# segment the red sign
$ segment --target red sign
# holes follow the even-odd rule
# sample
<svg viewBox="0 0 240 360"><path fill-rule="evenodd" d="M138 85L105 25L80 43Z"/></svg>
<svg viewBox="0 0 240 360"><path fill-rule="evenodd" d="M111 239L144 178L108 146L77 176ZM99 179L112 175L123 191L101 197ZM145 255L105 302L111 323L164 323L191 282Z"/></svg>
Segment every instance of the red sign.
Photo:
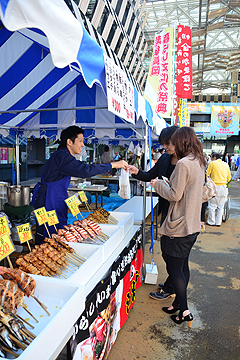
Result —
<svg viewBox="0 0 240 360"><path fill-rule="evenodd" d="M177 40L177 51L176 74L176 93L177 97L181 98L190 99L192 98L192 45L191 28L187 26L182 25L178 25Z"/></svg>

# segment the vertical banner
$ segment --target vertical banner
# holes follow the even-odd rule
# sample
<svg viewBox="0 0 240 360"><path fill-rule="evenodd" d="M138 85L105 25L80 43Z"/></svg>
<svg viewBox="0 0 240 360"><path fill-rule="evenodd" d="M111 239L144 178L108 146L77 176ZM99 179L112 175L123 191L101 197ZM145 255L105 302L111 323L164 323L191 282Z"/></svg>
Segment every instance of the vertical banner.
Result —
<svg viewBox="0 0 240 360"><path fill-rule="evenodd" d="M173 58L172 54L173 50L173 34L174 32L172 27L164 29L160 34L155 34L154 48L153 52L152 59L149 71L144 96L155 110L157 114L167 117L171 116L172 102L172 85L173 71L172 73Z"/></svg>
<svg viewBox="0 0 240 360"><path fill-rule="evenodd" d="M181 98L192 99L192 45L191 28L187 26L182 25L178 25L177 38L177 52L176 75L176 93L177 97Z"/></svg>
<svg viewBox="0 0 240 360"><path fill-rule="evenodd" d="M74 334L69 342L69 346L71 354L71 359L78 360L84 360L107 359L109 352L117 337L118 332L126 321L129 315L129 313L135 302L136 290L142 283L142 266L143 262L142 253L142 230L139 230L109 269L106 277L100 282L96 286L87 297L84 311L74 326Z"/></svg>
<svg viewBox="0 0 240 360"><path fill-rule="evenodd" d="M213 134L238 135L239 133L239 112L237 108L238 107L224 106L211 106L211 124L210 133Z"/></svg>
<svg viewBox="0 0 240 360"><path fill-rule="evenodd" d="M159 85L160 65L160 53L161 47L162 37L161 33L160 33L155 34L155 35L153 51L151 62L148 74L145 90L144 96L148 102L149 102L153 109L156 109L157 96L158 92Z"/></svg>
<svg viewBox="0 0 240 360"><path fill-rule="evenodd" d="M134 89L123 70L116 65L112 59L108 57L104 54L106 77L107 94L108 102L108 110L129 122L135 124L134 115Z"/></svg>
<svg viewBox="0 0 240 360"><path fill-rule="evenodd" d="M189 115L187 111L187 99L179 99L179 121L180 127L186 126L190 126L190 119Z"/></svg>
<svg viewBox="0 0 240 360"><path fill-rule="evenodd" d="M169 27L162 31L162 37L160 57L160 66L159 85L157 97L156 110L157 113L167 117L171 116L172 102L172 79L173 75L172 70L173 36L173 28Z"/></svg>

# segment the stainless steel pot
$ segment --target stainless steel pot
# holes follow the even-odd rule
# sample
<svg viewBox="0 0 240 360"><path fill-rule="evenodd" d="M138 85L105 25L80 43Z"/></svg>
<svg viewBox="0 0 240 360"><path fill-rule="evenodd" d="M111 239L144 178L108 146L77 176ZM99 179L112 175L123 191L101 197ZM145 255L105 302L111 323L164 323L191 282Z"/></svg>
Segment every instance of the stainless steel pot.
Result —
<svg viewBox="0 0 240 360"><path fill-rule="evenodd" d="M30 204L30 186L26 186L16 185L14 186L8 186L7 190L8 198L8 204L11 206L16 207L25 206Z"/></svg>

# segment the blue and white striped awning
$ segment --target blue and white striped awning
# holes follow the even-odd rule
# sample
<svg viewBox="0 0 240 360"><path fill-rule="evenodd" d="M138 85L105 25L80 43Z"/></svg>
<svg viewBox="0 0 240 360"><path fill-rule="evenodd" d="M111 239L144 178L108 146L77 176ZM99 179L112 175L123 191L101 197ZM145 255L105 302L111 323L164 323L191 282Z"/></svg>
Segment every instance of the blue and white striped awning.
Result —
<svg viewBox="0 0 240 360"><path fill-rule="evenodd" d="M24 136L37 136L58 137L61 129L73 124L78 124L84 128L86 137L94 136L99 138L106 137L116 138L120 136L131 137L134 132L127 124L110 112L102 109L82 110L71 110L72 107L95 106L93 107L107 106L105 76L105 68L102 48L95 42L71 12L63 0L0 0L0 71L0 124L4 129L16 128L24 130ZM135 117L137 125L133 126L142 129L143 125L139 119L148 120L149 125L154 125L156 117L147 101L135 91ZM47 108L70 109L65 111L40 112L35 111ZM159 118L157 121L161 128L166 126L165 121ZM27 110L34 110L34 112L16 112L16 110ZM11 113L1 113L5 111L11 111Z"/></svg>

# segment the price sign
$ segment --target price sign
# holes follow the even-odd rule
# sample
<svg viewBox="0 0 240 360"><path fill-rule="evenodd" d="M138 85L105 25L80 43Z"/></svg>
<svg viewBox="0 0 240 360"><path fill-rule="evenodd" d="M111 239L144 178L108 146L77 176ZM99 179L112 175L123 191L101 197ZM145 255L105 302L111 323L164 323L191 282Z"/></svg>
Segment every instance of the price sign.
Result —
<svg viewBox="0 0 240 360"><path fill-rule="evenodd" d="M79 213L80 213L78 206L80 203L79 199L74 195L70 197L65 200L65 201L71 212L73 216L75 216Z"/></svg>
<svg viewBox="0 0 240 360"><path fill-rule="evenodd" d="M6 216L4 216L0 218L0 236L7 233L9 234L11 233L9 228Z"/></svg>
<svg viewBox="0 0 240 360"><path fill-rule="evenodd" d="M57 215L55 210L51 210L53 211L49 211L47 212L48 218L48 225L50 226L55 225L59 223Z"/></svg>
<svg viewBox="0 0 240 360"><path fill-rule="evenodd" d="M9 236L9 234L5 233L4 235L0 236L0 261L1 261L6 257L10 255L11 253L15 251L15 249Z"/></svg>
<svg viewBox="0 0 240 360"><path fill-rule="evenodd" d="M44 207L34 210L35 215L37 219L39 226L43 225L44 223L48 222L48 217L45 207Z"/></svg>
<svg viewBox="0 0 240 360"><path fill-rule="evenodd" d="M32 239L33 238L32 235L30 225L31 224L28 223L24 224L17 226L17 230L19 237L21 243L23 243Z"/></svg>
<svg viewBox="0 0 240 360"><path fill-rule="evenodd" d="M81 201L83 202L87 202L88 201L84 191L79 191L78 193Z"/></svg>

